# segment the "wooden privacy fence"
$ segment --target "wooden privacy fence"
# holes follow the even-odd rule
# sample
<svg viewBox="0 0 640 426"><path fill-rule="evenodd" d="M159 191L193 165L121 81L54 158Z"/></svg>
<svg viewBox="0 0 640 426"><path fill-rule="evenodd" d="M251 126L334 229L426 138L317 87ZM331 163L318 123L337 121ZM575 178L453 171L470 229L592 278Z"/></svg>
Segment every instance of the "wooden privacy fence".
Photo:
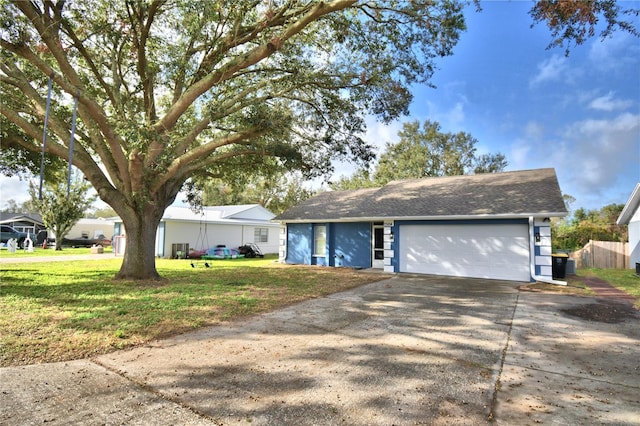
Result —
<svg viewBox="0 0 640 426"><path fill-rule="evenodd" d="M629 243L625 242L597 241L590 240L583 248L572 253L570 257L576 261L576 268L587 268L592 267L597 268L620 269L626 269L630 267L630 262Z"/></svg>

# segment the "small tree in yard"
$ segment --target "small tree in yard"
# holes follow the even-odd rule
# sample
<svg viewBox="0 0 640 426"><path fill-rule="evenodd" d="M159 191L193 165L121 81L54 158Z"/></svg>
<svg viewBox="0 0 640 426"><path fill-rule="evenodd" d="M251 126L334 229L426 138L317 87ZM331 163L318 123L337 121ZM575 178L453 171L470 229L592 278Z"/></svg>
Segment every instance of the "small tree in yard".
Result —
<svg viewBox="0 0 640 426"><path fill-rule="evenodd" d="M39 198L38 190L32 182L29 190L33 203L38 209L44 223L48 230L52 231L56 234L55 250L62 250L62 240L76 223L83 217L84 213L95 202L95 197L87 195L91 185L81 179L76 179L71 185L67 195L67 183L47 183L43 186L42 199Z"/></svg>

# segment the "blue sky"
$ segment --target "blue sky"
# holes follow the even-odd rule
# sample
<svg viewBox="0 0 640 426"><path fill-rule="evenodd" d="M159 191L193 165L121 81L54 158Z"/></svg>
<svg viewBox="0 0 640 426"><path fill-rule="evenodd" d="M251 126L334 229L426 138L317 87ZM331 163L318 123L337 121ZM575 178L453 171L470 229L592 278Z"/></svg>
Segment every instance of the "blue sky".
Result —
<svg viewBox="0 0 640 426"><path fill-rule="evenodd" d="M438 88L415 87L411 115L386 126L370 119L367 141L380 147L397 140L397 133L404 121L416 120L437 120L446 132L468 132L477 139L479 152L504 153L509 163L507 170L518 170L552 167L556 169L562 191L576 198L573 208L597 209L612 203L625 203L640 177L640 40L618 30L611 39L592 38L580 46L572 47L569 57L565 57L563 48L545 50L551 38L548 30L543 24L530 29L532 21L527 12L532 4L528 1L500 2L482 2L483 11L477 14L472 7L467 15L467 29L454 49L454 55L440 60L433 82ZM28 198L25 183L0 177L1 205L10 198L22 203ZM338 164L334 178L352 173L356 166ZM636 17L636 27L640 27L640 19Z"/></svg>
<svg viewBox="0 0 640 426"><path fill-rule="evenodd" d="M562 192L577 198L572 208L598 209L612 203L625 203L640 178L640 39L619 31L610 39L591 38L584 45L572 47L568 58L562 48L545 50L552 37L546 26L540 25L530 28L532 21L528 13L532 2L501 2L482 2L483 12L477 13L471 9L467 16L467 30L462 36L451 57L441 59L433 81L437 88L415 87L411 115L388 126L369 121L368 141L382 147L388 141L397 141L397 132L406 120L437 120L446 132L466 131L477 139L479 152L504 153L509 163L507 171L552 167L556 169ZM336 176L351 174L353 168L341 164L336 171ZM640 19L636 19L636 27L640 27Z"/></svg>

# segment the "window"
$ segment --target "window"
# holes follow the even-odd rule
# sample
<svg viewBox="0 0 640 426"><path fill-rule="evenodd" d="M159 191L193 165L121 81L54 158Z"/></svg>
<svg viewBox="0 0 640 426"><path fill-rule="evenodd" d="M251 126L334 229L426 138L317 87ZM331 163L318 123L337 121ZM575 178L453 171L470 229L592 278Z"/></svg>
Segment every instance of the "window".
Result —
<svg viewBox="0 0 640 426"><path fill-rule="evenodd" d="M314 256L319 256L324 257L326 254L326 225L315 225L314 228Z"/></svg>
<svg viewBox="0 0 640 426"><path fill-rule="evenodd" d="M257 243L267 243L268 241L268 233L269 229L267 228L255 228L254 231L254 242Z"/></svg>

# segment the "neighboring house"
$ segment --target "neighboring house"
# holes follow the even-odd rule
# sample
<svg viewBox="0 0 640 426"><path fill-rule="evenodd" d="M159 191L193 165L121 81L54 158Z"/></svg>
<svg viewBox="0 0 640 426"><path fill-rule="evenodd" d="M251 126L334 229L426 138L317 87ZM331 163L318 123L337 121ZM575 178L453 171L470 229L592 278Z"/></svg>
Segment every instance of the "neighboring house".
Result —
<svg viewBox="0 0 640 426"><path fill-rule="evenodd" d="M113 240L115 224L116 218L107 219L105 218L98 218L94 219L82 218L75 223L67 233L62 240L62 244L74 247L90 247L94 245L109 245Z"/></svg>
<svg viewBox="0 0 640 426"><path fill-rule="evenodd" d="M72 227L65 237L71 239L99 239L102 234L109 240L114 234L114 219L92 219L82 218ZM39 244L44 241L45 234L40 235L39 232L47 230L43 222L40 214L34 214L0 213L0 224L8 225L16 229L17 231L29 233L34 242ZM56 237L52 231L47 231L47 235L49 239L55 239Z"/></svg>
<svg viewBox="0 0 640 426"><path fill-rule="evenodd" d="M167 208L158 227L156 237L156 257L172 258L189 250L204 250L222 245L232 249L250 243L255 243L264 254L278 252L278 224L270 221L275 215L257 203L250 205L224 206L205 206L202 213L196 213L188 207L171 206ZM126 234L122 222L118 220L115 224L115 236Z"/></svg>
<svg viewBox="0 0 640 426"><path fill-rule="evenodd" d="M114 234L114 227L115 219L96 218L92 219L88 218L81 218L74 224L65 237L71 239L79 239L83 238L88 239L101 239L103 236L110 240Z"/></svg>
<svg viewBox="0 0 640 426"><path fill-rule="evenodd" d="M29 233L35 242L35 237L40 231L47 230L39 214L8 213L0 213L0 224L8 225L21 232Z"/></svg>
<svg viewBox="0 0 640 426"><path fill-rule="evenodd" d="M382 269L386 272L401 272L523 281L552 280L552 269L550 217L564 217L567 213L554 169L539 169L525 171L393 181L380 188L324 192L295 206L275 218L282 224L280 258L286 263Z"/></svg>
<svg viewBox="0 0 640 426"><path fill-rule="evenodd" d="M629 264L631 268L636 268L636 271L640 272L640 183L638 183L630 196L617 221L617 225L628 225L629 254L630 254Z"/></svg>

